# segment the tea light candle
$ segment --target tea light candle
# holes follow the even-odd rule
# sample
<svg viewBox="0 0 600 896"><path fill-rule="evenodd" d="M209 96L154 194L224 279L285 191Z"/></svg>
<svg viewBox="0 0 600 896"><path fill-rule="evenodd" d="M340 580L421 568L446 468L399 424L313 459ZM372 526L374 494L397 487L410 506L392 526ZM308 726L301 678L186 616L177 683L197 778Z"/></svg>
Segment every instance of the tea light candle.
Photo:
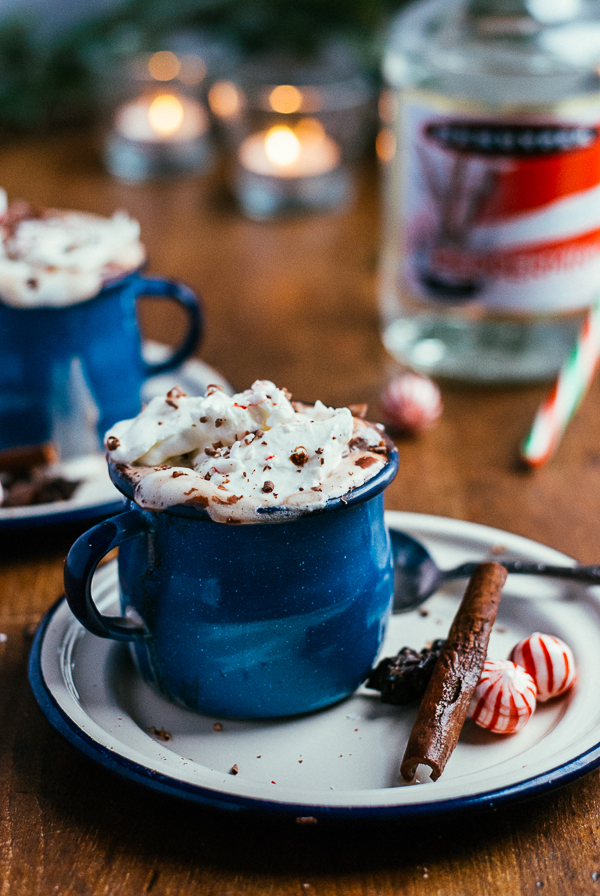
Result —
<svg viewBox="0 0 600 896"><path fill-rule="evenodd" d="M208 139L209 122L207 114L202 105L196 100L173 91L143 96L125 104L118 109L114 117L113 128L106 145L106 162L111 173L126 180L140 180L155 176L201 170L212 156Z"/></svg>
<svg viewBox="0 0 600 896"><path fill-rule="evenodd" d="M165 93L150 97L142 97L121 107L116 113L114 125L116 132L131 141L172 142L190 140L202 135L208 130L208 118L203 108L196 100L172 93Z"/></svg>
<svg viewBox="0 0 600 896"><path fill-rule="evenodd" d="M285 178L306 177L321 175L334 169L340 163L340 151L338 145L326 135L321 125L316 121L309 125L299 125L295 130L285 125L279 125L250 136L242 142L239 152L240 164L250 171L261 175Z"/></svg>
<svg viewBox="0 0 600 896"><path fill-rule="evenodd" d="M315 119L304 119L294 129L284 124L247 136L239 146L237 187L239 199L243 207L251 217L266 217L278 213L304 209L331 207L345 201L349 192L349 176L341 165L340 146L326 134L321 124Z"/></svg>

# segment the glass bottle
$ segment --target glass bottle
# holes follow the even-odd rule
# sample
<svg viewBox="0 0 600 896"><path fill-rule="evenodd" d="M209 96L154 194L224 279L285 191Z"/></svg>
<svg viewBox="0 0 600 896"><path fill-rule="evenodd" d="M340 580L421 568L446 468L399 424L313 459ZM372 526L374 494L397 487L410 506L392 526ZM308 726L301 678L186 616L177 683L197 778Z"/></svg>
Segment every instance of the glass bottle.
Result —
<svg viewBox="0 0 600 896"><path fill-rule="evenodd" d="M600 0L419 0L398 16L391 31L384 63L386 114L379 145L384 162L384 215L380 297L384 345L395 359L429 375L493 384L543 380L553 377L574 342L584 316L600 288Z"/></svg>

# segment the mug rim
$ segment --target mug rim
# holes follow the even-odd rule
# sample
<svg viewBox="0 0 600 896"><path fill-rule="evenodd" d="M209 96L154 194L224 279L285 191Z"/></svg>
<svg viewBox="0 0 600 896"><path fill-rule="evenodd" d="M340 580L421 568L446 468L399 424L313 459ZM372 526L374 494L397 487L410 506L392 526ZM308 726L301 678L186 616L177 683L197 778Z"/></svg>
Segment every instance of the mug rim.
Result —
<svg viewBox="0 0 600 896"><path fill-rule="evenodd" d="M106 292L118 287L134 277L141 275L149 264L147 256L142 263L136 267L119 275L114 275L103 282L99 290L94 294L86 298L82 298L64 305L53 305L45 304L24 306L7 303L0 293L0 308L16 313L57 312L64 312L70 309L90 304L102 298Z"/></svg>
<svg viewBox="0 0 600 896"><path fill-rule="evenodd" d="M345 509L365 502L383 492L394 479L398 471L400 459L398 448L385 432L381 433L388 449L388 460L382 469L374 476L361 485L350 489L341 496L331 498L321 507L309 508L299 513L285 513L285 508L280 505L271 507L259 508L256 512L263 518L240 524L243 526L267 523L284 523ZM135 486L119 468L133 466L110 460L107 455L108 470L111 481L119 491L141 511L161 514L213 523L217 525L227 525L227 523L212 519L206 510L194 505L178 504L159 509L141 507L134 499Z"/></svg>

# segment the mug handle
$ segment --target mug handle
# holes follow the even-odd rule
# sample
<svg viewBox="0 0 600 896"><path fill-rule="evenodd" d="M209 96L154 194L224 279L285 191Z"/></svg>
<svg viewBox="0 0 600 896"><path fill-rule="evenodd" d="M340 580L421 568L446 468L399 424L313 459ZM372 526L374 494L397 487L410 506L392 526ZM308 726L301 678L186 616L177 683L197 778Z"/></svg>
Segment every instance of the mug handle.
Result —
<svg viewBox="0 0 600 896"><path fill-rule="evenodd" d="M72 612L85 628L95 635L122 641L137 641L145 639L148 635L148 630L140 619L102 615L96 606L92 596L92 579L97 566L104 556L115 547L145 534L147 530L141 514L135 510L129 510L103 521L86 532L75 541L68 554L65 564L64 574L65 596Z"/></svg>
<svg viewBox="0 0 600 896"><path fill-rule="evenodd" d="M182 342L166 360L155 363L143 362L145 376L151 376L173 370L189 357L200 342L203 334L203 317L201 301L194 291L180 281L167 279L162 277L138 276L139 296L150 296L172 300L182 306L187 316L187 330Z"/></svg>

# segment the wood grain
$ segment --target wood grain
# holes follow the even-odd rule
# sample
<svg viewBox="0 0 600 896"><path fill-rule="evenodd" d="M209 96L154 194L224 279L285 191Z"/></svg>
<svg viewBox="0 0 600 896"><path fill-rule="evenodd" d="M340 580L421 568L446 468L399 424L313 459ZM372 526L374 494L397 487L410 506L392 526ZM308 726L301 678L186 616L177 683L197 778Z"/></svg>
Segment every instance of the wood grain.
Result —
<svg viewBox="0 0 600 896"><path fill-rule="evenodd" d="M0 539L0 631L8 636L0 648L0 896L106 896L197 896L423 896L525 896L531 894L590 896L600 887L600 788L597 773L528 804L471 819L415 825L298 827L229 817L151 794L104 771L67 744L50 727L34 703L27 681L26 667L32 626L60 594L63 561L77 528L66 531L32 532ZM342 212L268 223L245 221L222 190L219 171L202 178L135 186L118 185L102 172L92 137L75 132L6 144L0 151L2 183L10 195L57 207L72 207L106 214L123 207L140 220L153 272L180 277L202 293L207 311L207 334L200 356L244 389L256 377L271 378L305 400L320 398L332 404L367 402L376 417L378 393L391 369L379 341L376 299L378 212L376 173L368 163L359 172L356 201ZM516 466L517 447L545 390L541 387L484 391L444 386L445 412L439 425L420 439L400 442L401 471L387 494L387 507L454 517L504 528L541 541L590 563L600 561L600 386L596 382L550 465L531 475ZM150 338L174 342L180 325L162 305L149 300L141 318Z"/></svg>

